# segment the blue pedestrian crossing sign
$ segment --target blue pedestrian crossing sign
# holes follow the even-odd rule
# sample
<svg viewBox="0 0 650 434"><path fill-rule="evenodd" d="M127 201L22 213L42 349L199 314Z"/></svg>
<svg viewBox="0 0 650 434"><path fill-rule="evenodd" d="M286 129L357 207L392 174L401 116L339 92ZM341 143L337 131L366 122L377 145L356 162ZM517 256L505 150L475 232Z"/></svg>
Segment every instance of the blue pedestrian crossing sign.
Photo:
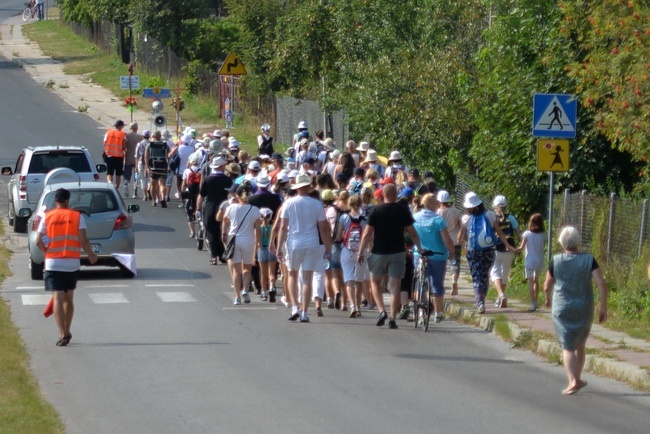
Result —
<svg viewBox="0 0 650 434"><path fill-rule="evenodd" d="M576 137L577 105L577 100L574 95L556 94L535 94L533 104L533 127L532 132L534 137L559 138L565 138L572 139Z"/></svg>

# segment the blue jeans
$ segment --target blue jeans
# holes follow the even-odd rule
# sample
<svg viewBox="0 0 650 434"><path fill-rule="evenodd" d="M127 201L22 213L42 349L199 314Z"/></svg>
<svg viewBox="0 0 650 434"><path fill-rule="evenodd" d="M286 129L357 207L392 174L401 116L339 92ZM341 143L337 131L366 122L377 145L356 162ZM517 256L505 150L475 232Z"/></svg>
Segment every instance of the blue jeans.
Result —
<svg viewBox="0 0 650 434"><path fill-rule="evenodd" d="M37 16L39 21L42 20L44 20L44 3L41 3L36 5L37 9Z"/></svg>

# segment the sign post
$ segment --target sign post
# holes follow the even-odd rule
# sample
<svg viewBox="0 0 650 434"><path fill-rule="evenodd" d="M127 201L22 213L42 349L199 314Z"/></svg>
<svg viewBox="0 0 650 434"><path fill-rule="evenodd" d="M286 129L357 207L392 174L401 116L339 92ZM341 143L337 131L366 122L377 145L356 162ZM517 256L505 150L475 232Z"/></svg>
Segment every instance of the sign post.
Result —
<svg viewBox="0 0 650 434"><path fill-rule="evenodd" d="M575 138L577 127L577 100L574 95L554 94L535 94L533 102L533 117L532 134L536 137L545 137L537 142L537 170L550 172L549 187L548 218L547 259L550 263L552 256L553 222L553 206L554 176L555 172L567 172L569 168L569 139Z"/></svg>
<svg viewBox="0 0 650 434"><path fill-rule="evenodd" d="M226 100L227 107L226 108L226 128L233 128L234 120L234 107L235 97L234 78L231 76L237 76L246 75L247 71L243 63L237 54L231 51L219 70L220 75L230 76L231 85L230 88L230 98Z"/></svg>

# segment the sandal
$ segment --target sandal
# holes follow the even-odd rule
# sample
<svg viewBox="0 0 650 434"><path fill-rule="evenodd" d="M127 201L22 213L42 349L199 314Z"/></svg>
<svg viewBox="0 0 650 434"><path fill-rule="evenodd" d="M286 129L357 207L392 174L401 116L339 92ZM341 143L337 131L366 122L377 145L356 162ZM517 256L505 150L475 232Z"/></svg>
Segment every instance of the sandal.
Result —
<svg viewBox="0 0 650 434"><path fill-rule="evenodd" d="M218 260L217 258L213 258L210 260L210 264L213 265L217 265Z"/></svg>

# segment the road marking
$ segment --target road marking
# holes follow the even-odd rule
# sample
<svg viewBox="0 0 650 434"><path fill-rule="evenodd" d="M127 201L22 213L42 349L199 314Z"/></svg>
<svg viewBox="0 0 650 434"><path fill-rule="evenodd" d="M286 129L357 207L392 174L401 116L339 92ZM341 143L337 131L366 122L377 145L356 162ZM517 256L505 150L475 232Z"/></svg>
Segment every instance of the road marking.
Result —
<svg viewBox="0 0 650 434"><path fill-rule="evenodd" d="M129 285L122 284L119 284L115 285L91 285L82 287L81 289L93 289L112 288L118 288L129 287Z"/></svg>
<svg viewBox="0 0 650 434"><path fill-rule="evenodd" d="M146 284L145 287L193 287L196 285L192 284Z"/></svg>
<svg viewBox="0 0 650 434"><path fill-rule="evenodd" d="M241 306L239 307L225 307L221 309L226 310L272 310L276 310L279 308L275 307L253 307Z"/></svg>
<svg viewBox="0 0 650 434"><path fill-rule="evenodd" d="M44 286L42 285L40 286L22 286L16 287L16 290L27 290L40 289L44 289Z"/></svg>
<svg viewBox="0 0 650 434"><path fill-rule="evenodd" d="M27 295L21 295L23 305L47 305L52 296L49 294Z"/></svg>
<svg viewBox="0 0 650 434"><path fill-rule="evenodd" d="M164 302L198 302L190 293L186 292L156 292L157 296Z"/></svg>
<svg viewBox="0 0 650 434"><path fill-rule="evenodd" d="M88 294L92 301L96 304L109 304L126 303L130 303L126 298L123 293L105 293L103 294Z"/></svg>

